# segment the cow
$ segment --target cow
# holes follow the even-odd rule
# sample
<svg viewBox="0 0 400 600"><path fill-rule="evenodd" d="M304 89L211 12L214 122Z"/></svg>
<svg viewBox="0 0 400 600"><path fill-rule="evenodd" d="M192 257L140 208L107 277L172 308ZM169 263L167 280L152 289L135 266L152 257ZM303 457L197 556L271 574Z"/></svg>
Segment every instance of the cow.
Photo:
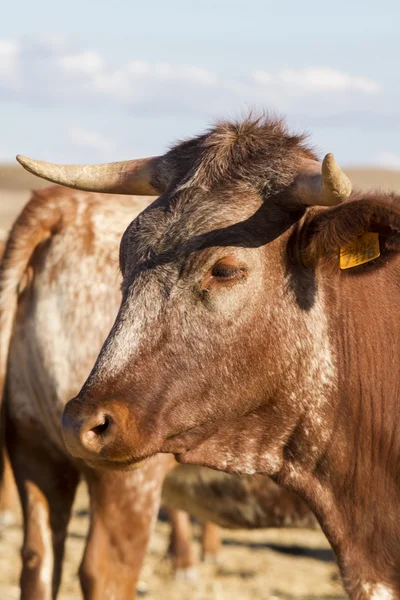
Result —
<svg viewBox="0 0 400 600"><path fill-rule="evenodd" d="M195 574L193 556L191 546L191 530L189 514L194 515L203 523L201 539L201 558L204 563L219 563L219 553L221 542L221 528L232 529L297 528L316 529L318 525L315 517L298 495L286 490L263 475L241 476L215 471L208 468L185 465L181 465L168 473L163 485L162 498L168 509L171 526L171 537L170 546L176 579L191 579Z"/></svg>
<svg viewBox="0 0 400 600"><path fill-rule="evenodd" d="M118 203L118 212L98 210L102 203L102 199L73 196L59 187L35 193L15 222L8 239L1 264L0 283L0 362L0 381L4 389L5 434L7 449L19 493L24 520L24 536L22 553L21 594L22 599L40 598L45 600L56 597L60 581L65 538L76 487L82 474L87 483L90 497L90 531L80 571L80 581L85 598L133 598L142 561L158 509L162 482L171 461L171 455L158 456L132 473L108 473L88 468L80 461L72 461L62 441L60 419L63 407L69 396L79 389L99 349L119 304L119 274L114 255L121 231L149 200L124 199Z"/></svg>
<svg viewBox="0 0 400 600"><path fill-rule="evenodd" d="M5 453L1 460L3 461L3 475L0 482L0 525L8 525L14 523L14 511L17 500L16 490L11 468L7 455ZM6 232L0 229L0 261L1 259L5 245Z"/></svg>
<svg viewBox="0 0 400 600"><path fill-rule="evenodd" d="M197 575L193 567L194 563L194 559L192 547L192 531L190 517L186 511L179 509L173 508L169 506L167 509L168 519L171 526L171 533L168 551L172 558L175 576L176 580L185 579L194 579ZM201 540L202 552L201 558L203 562L213 564L218 563L221 544L221 528L210 520L203 523Z"/></svg>
<svg viewBox="0 0 400 600"><path fill-rule="evenodd" d="M160 197L131 222L121 239L122 300L118 315L89 376L78 395L66 405L63 415L63 435L70 453L88 463L120 470L161 452L172 452L181 463L202 465L230 472L267 474L303 498L316 515L335 552L346 591L352 600L400 599L400 499L399 488L400 426L399 418L400 376L397 362L400 355L400 198L396 194L352 192L351 183L330 153L320 162L304 137L290 133L283 121L267 117L219 122L203 135L178 143L163 156L98 166L62 166L20 158L20 162L33 172L50 180L85 189L117 193L157 193Z"/></svg>
<svg viewBox="0 0 400 600"><path fill-rule="evenodd" d="M169 504L172 528L171 549L177 578L191 576L193 564L188 517L181 509L185 508L203 521L212 520L225 526L253 528L275 526L316 527L315 519L302 501L265 477L259 479L220 476L206 469L188 472L168 454L157 455L132 472L114 472L94 469L67 454L62 438L60 418L65 402L78 391L98 353L120 303L120 276L118 270L118 246L121 235L133 217L149 204L150 200L82 193L58 186L35 192L17 219L9 236L0 273L0 383L5 390L1 423L19 492L24 518L24 537L22 555L21 593L24 600L56 598L60 581L65 537L76 486L81 475L87 481L90 499L90 530L80 572L82 590L85 599L132 599L151 530L159 505L161 486L167 473L165 502ZM203 527L203 555L206 560L214 560L219 544L219 526L206 522ZM10 489L6 479L5 490Z"/></svg>
<svg viewBox="0 0 400 600"><path fill-rule="evenodd" d="M215 524L224 529L248 529L281 528L286 527L312 529L317 528L317 521L312 513L296 494L288 491L262 475L240 476L212 470L208 468L189 465L180 465L167 475L163 488L163 501L171 508L177 509L196 516L202 523ZM210 553L209 561L214 562L220 534L211 527L202 534L202 538L209 538L209 544L206 542L202 553Z"/></svg>

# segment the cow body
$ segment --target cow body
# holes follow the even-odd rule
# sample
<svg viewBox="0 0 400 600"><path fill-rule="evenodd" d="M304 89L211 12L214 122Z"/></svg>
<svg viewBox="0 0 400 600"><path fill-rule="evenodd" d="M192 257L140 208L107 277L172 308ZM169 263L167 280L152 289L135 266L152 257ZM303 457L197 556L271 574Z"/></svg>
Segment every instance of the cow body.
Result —
<svg viewBox="0 0 400 600"><path fill-rule="evenodd" d="M68 404L63 415L63 431L69 451L90 463L120 469L159 452L172 452L182 463L199 464L234 473L270 475L287 488L300 494L314 510L336 553L346 589L353 600L400 599L400 525L397 517L400 507L399 473L400 431L398 404L400 392L398 361L400 354L400 198L391 194L349 195L348 181L339 175L329 154L316 172L316 157L299 136L291 136L280 123L269 119L220 124L205 134L176 146L165 155L152 160L139 175L163 194L128 227L122 239L120 252L123 298L119 313L92 371L77 397ZM372 233L379 242L380 255L354 257L354 269L341 270L338 256L363 235Z"/></svg>
<svg viewBox="0 0 400 600"><path fill-rule="evenodd" d="M5 393L7 418L6 428L7 446L24 513L23 568L21 578L21 598L46 600L56 596L60 580L64 542L75 490L81 473L87 481L91 502L91 523L88 541L80 572L81 584L85 598L134 598L137 579L153 522L157 514L162 481L171 459L167 456L157 457L133 473L101 473L69 458L61 437L60 420L64 404L83 380L111 322L119 302L118 269L115 259L118 238L123 227L131 218L132 204L120 200L118 214L101 215L96 209L100 200L92 197L89 207L77 194L73 198L68 191L55 188L35 195L17 220L8 242L2 274L2 291L18 292L14 320L12 299L2 294L2 343L6 343L7 327L11 325ZM2 361L8 348L2 348ZM81 340L84 330L90 335ZM143 200L136 210L143 208Z"/></svg>
<svg viewBox="0 0 400 600"><path fill-rule="evenodd" d="M118 261L118 247L120 236L132 217L148 204L148 200L114 197L110 205L104 197L53 187L34 194L17 220L9 237L1 274L1 354L5 399L7 445L24 512L23 569L21 579L22 598L46 600L56 596L60 580L65 537L75 490L81 474L87 481L91 504L91 526L80 574L84 597L89 599L134 598L137 579L159 504L161 487L166 473L177 464L170 455L157 455L132 472L115 472L94 469L67 454L61 434L60 421L65 402L77 391L87 375L117 311L120 300ZM227 483L226 476L193 470L186 478L186 468L178 467L176 483L172 474L168 480L170 500L174 507L172 548L177 569L189 569L192 565L187 516L178 509L187 508L198 517L237 527L249 527L316 524L303 502L265 478L252 482L239 478ZM206 556L215 555L219 538L216 526L205 525L203 552ZM252 505L253 515L244 516L246 500ZM241 508L234 512L233 488ZM265 496L273 498L273 502L265 502ZM213 491L218 488L218 500Z"/></svg>
<svg viewBox="0 0 400 600"><path fill-rule="evenodd" d="M0 525L7 525L14 522L14 516L15 506L17 502L17 495L14 481L10 464L7 456L4 452L3 461L3 471L0 483ZM6 232L1 230L0 231L0 261L5 247Z"/></svg>
<svg viewBox="0 0 400 600"><path fill-rule="evenodd" d="M244 477L216 471L202 467L182 465L167 475L163 488L163 500L171 507L183 510L205 522L209 521L229 529L253 529L273 527L315 528L317 525L315 517L297 495L287 491L262 475L248 476Z"/></svg>

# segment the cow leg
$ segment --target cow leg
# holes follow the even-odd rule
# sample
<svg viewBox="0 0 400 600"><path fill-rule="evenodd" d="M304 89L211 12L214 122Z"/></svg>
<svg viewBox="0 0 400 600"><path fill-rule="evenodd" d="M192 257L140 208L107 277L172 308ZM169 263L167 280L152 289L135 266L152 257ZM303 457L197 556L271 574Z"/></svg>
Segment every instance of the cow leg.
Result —
<svg viewBox="0 0 400 600"><path fill-rule="evenodd" d="M218 561L218 554L220 549L221 543L221 528L217 525L209 521L203 523L202 532L202 561L207 563L216 564Z"/></svg>
<svg viewBox="0 0 400 600"><path fill-rule="evenodd" d="M79 475L70 463L51 461L51 450L41 451L24 446L20 443L8 449L20 497L24 521L24 536L22 552L22 570L20 582L21 590L21 600L50 600L56 598L60 583L66 533Z"/></svg>
<svg viewBox="0 0 400 600"><path fill-rule="evenodd" d="M17 492L11 467L8 457L4 450L3 462L4 468L2 480L0 486L0 525L9 525L14 523L18 500Z"/></svg>
<svg viewBox="0 0 400 600"><path fill-rule="evenodd" d="M86 474L91 502L91 523L88 541L80 571L81 584L85 600L103 600L114 598L121 600L133 600L136 596L136 588L140 571L148 544L150 536L158 511L164 472L162 466L165 461L163 457L154 457L136 470L128 472L102 471L91 471Z"/></svg>
<svg viewBox="0 0 400 600"><path fill-rule="evenodd" d="M167 511L171 528L171 532L169 548L169 554L171 555L174 571L175 579L194 579L195 573L193 566L194 562L192 548L192 530L189 516L187 512L169 507L168 506Z"/></svg>

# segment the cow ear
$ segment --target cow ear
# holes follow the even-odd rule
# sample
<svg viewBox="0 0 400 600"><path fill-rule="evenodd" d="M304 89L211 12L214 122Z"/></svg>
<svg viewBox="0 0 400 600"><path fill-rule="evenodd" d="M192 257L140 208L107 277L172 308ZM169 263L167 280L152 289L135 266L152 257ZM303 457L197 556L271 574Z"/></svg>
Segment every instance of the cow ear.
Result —
<svg viewBox="0 0 400 600"><path fill-rule="evenodd" d="M307 212L301 231L300 240L300 250L301 260L305 266L313 268L319 264L324 264L343 269L352 268L376 260L380 256L384 257L400 251L400 196L389 194L371 193L370 195L357 196L353 195L351 200L327 210L311 209Z"/></svg>

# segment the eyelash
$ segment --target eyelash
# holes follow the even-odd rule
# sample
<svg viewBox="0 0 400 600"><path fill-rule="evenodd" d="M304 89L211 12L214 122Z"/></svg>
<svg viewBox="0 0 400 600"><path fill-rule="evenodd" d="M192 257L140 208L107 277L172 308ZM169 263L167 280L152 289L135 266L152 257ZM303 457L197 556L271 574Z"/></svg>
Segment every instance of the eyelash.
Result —
<svg viewBox="0 0 400 600"><path fill-rule="evenodd" d="M236 266L223 264L215 264L211 272L211 276L216 280L223 281L232 281L243 277L245 273L244 269Z"/></svg>

